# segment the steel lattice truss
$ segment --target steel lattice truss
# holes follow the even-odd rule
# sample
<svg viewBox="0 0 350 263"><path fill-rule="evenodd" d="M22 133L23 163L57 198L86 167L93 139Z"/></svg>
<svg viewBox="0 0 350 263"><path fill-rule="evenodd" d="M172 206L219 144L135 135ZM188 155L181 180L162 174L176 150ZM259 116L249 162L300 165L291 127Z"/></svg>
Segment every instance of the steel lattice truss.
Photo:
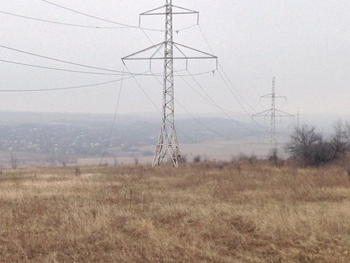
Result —
<svg viewBox="0 0 350 263"><path fill-rule="evenodd" d="M142 50L128 56L122 58L123 62L130 60L164 60L163 93L162 122L161 130L159 135L154 158L153 161L153 166L161 164L167 154L174 166L178 166L181 158L175 125L174 106L174 60L180 59L188 61L194 59L215 59L217 64L217 57L208 53L180 44L173 42L173 14L199 14L198 12L180 7L172 5L172 0L166 0L166 5L143 13L139 16L146 15L165 15L165 41ZM176 50L179 55L174 56L174 50ZM161 12L162 8L166 11ZM165 52L161 52L162 48ZM151 53L148 55L144 55L147 53Z"/></svg>

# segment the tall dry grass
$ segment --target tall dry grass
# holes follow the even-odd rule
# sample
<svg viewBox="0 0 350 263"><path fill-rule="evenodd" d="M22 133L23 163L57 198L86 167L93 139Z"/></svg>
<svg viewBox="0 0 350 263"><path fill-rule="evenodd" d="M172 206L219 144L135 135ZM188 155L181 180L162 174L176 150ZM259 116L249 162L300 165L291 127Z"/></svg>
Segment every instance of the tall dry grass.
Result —
<svg viewBox="0 0 350 263"><path fill-rule="evenodd" d="M81 167L81 175L75 176L75 168L30 169L4 171L0 177L0 263L14 262L175 262L283 262L350 263L350 184L347 172L339 167L328 167L320 169L299 169L286 167L279 169L263 163L206 163L202 164L189 164L177 169L166 166L153 168L145 166L95 167Z"/></svg>

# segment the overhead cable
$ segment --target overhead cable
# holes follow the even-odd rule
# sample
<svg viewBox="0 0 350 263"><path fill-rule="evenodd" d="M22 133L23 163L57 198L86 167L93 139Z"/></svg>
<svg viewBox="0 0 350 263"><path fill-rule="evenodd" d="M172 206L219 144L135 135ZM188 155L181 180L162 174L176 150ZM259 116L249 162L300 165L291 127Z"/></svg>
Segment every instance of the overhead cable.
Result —
<svg viewBox="0 0 350 263"><path fill-rule="evenodd" d="M55 21L42 19L38 18L21 15L9 12L3 11L0 10L0 13L3 14L21 18L37 21L42 22L53 24L55 24L67 26L84 28L103 29L121 29L130 28L125 26L115 27L96 26L94 26L83 25L68 23Z"/></svg>
<svg viewBox="0 0 350 263"><path fill-rule="evenodd" d="M17 52L25 54L42 58L49 60L55 61L59 62L73 65L83 67L100 70L112 72L121 73L123 72L120 71L109 69L98 67L88 65L72 62L54 58L37 54L21 50L17 49L2 45L0 45L0 48L6 49Z"/></svg>
<svg viewBox="0 0 350 263"><path fill-rule="evenodd" d="M55 91L70 90L87 88L105 85L121 81L124 80L122 79L124 78L120 79L109 81L91 84L75 86L59 88L54 88L34 89L0 89L0 93L17 93L36 92L40 92ZM132 77L127 77L130 78Z"/></svg>
<svg viewBox="0 0 350 263"><path fill-rule="evenodd" d="M114 21L102 18L79 11L63 6L46 0L41 0L46 3L60 8L77 14L91 18L101 21L110 23L118 25L129 28L141 29L139 28L141 27L117 22ZM165 30L161 30L146 28L142 28L142 29L150 31L155 31L162 32Z"/></svg>
<svg viewBox="0 0 350 263"><path fill-rule="evenodd" d="M187 71L189 74L195 81L200 87L202 90L208 97L210 101L209 102L213 104L221 110L227 117L238 125L250 132L256 132L258 131L253 131L249 129L249 128L235 120L224 111L220 106L216 104L210 96L204 90L201 86L190 73L188 70ZM152 40L150 38L144 30L142 30L142 31L148 40L153 44ZM156 79L161 86L162 86L162 84L156 76L155 77ZM188 82L183 79L185 82L186 83L193 89L193 88ZM189 115L196 119L193 115L188 112ZM201 95L207 102L209 100L207 100ZM246 109L241 105L244 110ZM251 122L249 126L251 126L252 122ZM240 101L236 98L238 102ZM226 85L228 84L225 81ZM248 112L249 117L251 117L249 114ZM225 79L222 80L226 81ZM197 90L196 93L198 94ZM181 106L178 102L177 103ZM156 51L159 52L159 50ZM187 110L185 109L184 109L185 111ZM253 118L252 121L254 121ZM213 51L212 53L214 53Z"/></svg>
<svg viewBox="0 0 350 263"><path fill-rule="evenodd" d="M143 88L140 83L139 83L134 75L132 75L131 78L133 78L137 85L142 91L149 100L155 107L160 113L161 111L158 107L156 103L154 102ZM130 73L130 71L126 64L125 63L125 67Z"/></svg>
<svg viewBox="0 0 350 263"><path fill-rule="evenodd" d="M150 31L163 32L165 31L163 30L157 29L147 28L136 26L128 25L112 26L86 25L69 23L50 20L39 18L28 16L18 14L10 12L0 10L1 15L2 14L30 20L40 22L59 25L73 27L91 29L111 29L109 30L118 29L142 29ZM177 33L184 31L196 26L198 24L194 24L194 25L178 29L173 30Z"/></svg>
<svg viewBox="0 0 350 263"><path fill-rule="evenodd" d="M250 117L251 117L251 114L249 114L238 99L234 94L232 90L231 87L232 87L236 92L238 95L247 106L254 111L255 111L244 99L234 86L231 81L228 77L226 73L220 63L219 62L219 67L225 76L227 80L225 80L223 75L219 72L220 75L223 80L227 86L238 102L244 110L245 111L247 112ZM212 53L213 51L213 50L200 25L198 25L198 27L206 43L211 51ZM228 85L228 83L232 85L230 86Z"/></svg>
<svg viewBox="0 0 350 263"><path fill-rule="evenodd" d="M0 62L12 64L24 66L50 70L61 71L75 73L89 74L96 75L123 75L120 73L108 73L96 72L82 71L66 69L50 67L37 65L25 63L12 61L0 59Z"/></svg>
<svg viewBox="0 0 350 263"><path fill-rule="evenodd" d="M206 99L193 88L188 82L183 79L186 84L187 84L198 94L207 101L209 102L221 110L227 117L238 125L250 132L255 132L257 131L253 131L246 127L242 124L235 120L230 116L210 97L208 93L207 94L198 82L194 77L193 73L192 75L187 69L187 71L192 78L202 90L208 97L209 99L209 101ZM232 93L235 97L238 102L248 115L250 118L251 116L237 98L234 93ZM150 38L145 31L142 30L142 31L148 40L153 44L152 40ZM228 87L229 87L225 79L222 77L223 80ZM212 49L210 48L212 53L214 53ZM222 76L220 72L218 73ZM160 81L156 78L158 82ZM159 52L159 50L156 51Z"/></svg>
<svg viewBox="0 0 350 263"><path fill-rule="evenodd" d="M101 164L107 150L109 146L114 129L114 128L116 121L118 111L119 107L122 90L123 85L124 75L122 75L122 78L120 82L119 92L118 94L116 106L114 114L114 116L111 127L107 142L105 148L105 149L102 154L101 161L100 159L100 164ZM124 65L123 72L124 72L125 67Z"/></svg>
<svg viewBox="0 0 350 263"><path fill-rule="evenodd" d="M225 111L221 106L216 103L204 89L196 79L195 79L193 75L192 78L199 88L206 94L209 99L210 100L208 100L194 89L188 82L183 79L187 85L189 85L197 94L201 95L202 98L216 107L227 117L232 121L238 125L239 126L240 126L248 131L253 132L260 132L258 131L253 131L248 128L244 125L239 122L231 117L227 112L227 110ZM189 74L191 73L187 70L189 73Z"/></svg>
<svg viewBox="0 0 350 263"><path fill-rule="evenodd" d="M189 115L197 122L202 126L213 133L219 135L221 137L225 138L225 136L215 131L208 127L200 121L195 117L181 104L174 98L174 101ZM162 84L156 76L155 77L155 78L162 87Z"/></svg>
<svg viewBox="0 0 350 263"><path fill-rule="evenodd" d="M0 62L5 63L23 66L43 69L50 70L67 72L72 73L77 73L95 75L117 76L128 74L128 75L143 76L151 76L158 75L162 77L163 73L152 73L154 74L138 72L122 73L107 73L101 72L83 71L67 69L52 67L38 65L20 62L7 60L0 59ZM202 75L211 73L211 71L206 71L208 72L204 72L193 74L192 75ZM183 74L181 75L179 74L175 76L183 77L187 77L192 76L188 74Z"/></svg>

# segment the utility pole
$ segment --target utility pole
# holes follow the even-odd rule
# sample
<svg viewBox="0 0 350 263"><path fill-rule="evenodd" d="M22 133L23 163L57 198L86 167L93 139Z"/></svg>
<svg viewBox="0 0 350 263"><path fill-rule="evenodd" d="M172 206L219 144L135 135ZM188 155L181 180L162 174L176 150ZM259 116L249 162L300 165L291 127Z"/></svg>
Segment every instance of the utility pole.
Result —
<svg viewBox="0 0 350 263"><path fill-rule="evenodd" d="M162 111L162 123L153 160L153 166L160 165L167 154L175 167L178 167L181 157L177 135L175 127L174 90L174 59L185 59L186 61L190 59L213 59L217 60L216 56L194 49L184 45L178 44L173 41L173 14L185 15L188 14L196 14L199 18L199 13L196 11L172 5L172 0L166 0L166 5L143 13L139 16L146 15L165 15L165 40L161 43L135 53L126 57L122 58L123 62L127 60L142 60L146 59L151 60L160 59L164 60ZM155 50L150 57L139 57L140 54L151 50ZM185 50L189 50L197 55L189 56L185 55ZM157 53L160 53L161 48L163 48L164 52L162 57L156 57ZM174 56L174 47L180 54L180 56ZM157 12L164 8L165 8L165 12ZM178 11L174 11L175 8Z"/></svg>
<svg viewBox="0 0 350 263"><path fill-rule="evenodd" d="M272 93L260 97L263 98L271 98L271 108L265 111L253 115L253 117L256 117L267 116L269 113L271 118L270 131L270 145L271 149L270 150L272 155L276 150L277 148L276 135L276 113L277 113L282 117L286 117L284 116L290 117L294 117L294 115L284 112L280 110L276 109L276 99L278 98L282 98L286 100L287 100L287 97L283 96L276 95L275 80L273 77L272 82Z"/></svg>

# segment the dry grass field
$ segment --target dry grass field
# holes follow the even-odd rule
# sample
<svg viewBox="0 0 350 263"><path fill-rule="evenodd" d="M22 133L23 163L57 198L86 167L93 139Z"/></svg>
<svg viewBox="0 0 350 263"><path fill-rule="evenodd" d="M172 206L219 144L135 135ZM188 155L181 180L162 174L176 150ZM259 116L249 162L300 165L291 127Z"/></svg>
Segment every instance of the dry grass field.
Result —
<svg viewBox="0 0 350 263"><path fill-rule="evenodd" d="M106 262L225 262L243 263L282 262L350 263L350 184L347 170L334 166L321 168L299 169L291 167L277 168L262 162L257 164L241 163L213 163L187 164L177 169L166 166L152 168L148 166L81 167L81 175L75 175L75 167L57 168L34 168L11 170L4 170L0 176L0 263L75 262L79 263Z"/></svg>

